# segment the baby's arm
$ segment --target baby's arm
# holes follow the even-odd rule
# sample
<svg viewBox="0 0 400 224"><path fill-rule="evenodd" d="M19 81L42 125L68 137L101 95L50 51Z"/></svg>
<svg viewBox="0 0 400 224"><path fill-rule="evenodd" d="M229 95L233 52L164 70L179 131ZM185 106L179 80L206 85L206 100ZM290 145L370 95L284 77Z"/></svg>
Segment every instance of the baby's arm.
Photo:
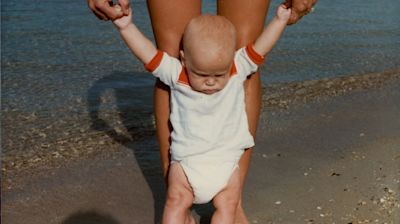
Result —
<svg viewBox="0 0 400 224"><path fill-rule="evenodd" d="M286 26L291 14L291 9L286 7L285 5L281 4L278 8L275 16L272 20L267 26L262 33L256 40L254 43L253 47L256 52L263 56L269 53L277 42L278 41Z"/></svg>
<svg viewBox="0 0 400 224"><path fill-rule="evenodd" d="M120 18L113 21L114 24L118 29L122 38L125 42L133 54L145 64L149 63L157 53L157 49L152 42L141 33L137 27L133 24L132 19L132 10L129 6L128 15ZM116 10L121 10L118 6Z"/></svg>

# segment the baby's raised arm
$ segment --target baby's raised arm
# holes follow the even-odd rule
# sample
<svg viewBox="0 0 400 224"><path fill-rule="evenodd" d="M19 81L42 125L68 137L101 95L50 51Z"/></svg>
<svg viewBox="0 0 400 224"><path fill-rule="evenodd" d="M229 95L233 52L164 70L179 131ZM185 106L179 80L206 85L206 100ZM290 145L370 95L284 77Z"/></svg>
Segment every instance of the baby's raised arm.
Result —
<svg viewBox="0 0 400 224"><path fill-rule="evenodd" d="M253 47L256 52L263 56L269 53L278 41L286 26L291 14L291 9L286 7L285 5L281 4L278 8L275 16L272 20L267 26L262 33L256 40L254 43Z"/></svg>
<svg viewBox="0 0 400 224"><path fill-rule="evenodd" d="M145 64L149 63L157 53L157 49L151 41L146 37L140 31L132 21L132 10L130 6L128 9L128 15L120 18L113 21L114 24L118 29L123 40L124 40L128 47L135 56ZM122 9L116 6L116 10L120 10Z"/></svg>

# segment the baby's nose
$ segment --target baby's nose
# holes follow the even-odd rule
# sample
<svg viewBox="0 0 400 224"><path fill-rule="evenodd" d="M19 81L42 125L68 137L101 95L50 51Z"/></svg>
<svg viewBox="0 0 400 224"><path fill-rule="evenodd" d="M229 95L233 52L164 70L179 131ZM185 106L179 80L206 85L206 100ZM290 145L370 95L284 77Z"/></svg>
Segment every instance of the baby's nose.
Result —
<svg viewBox="0 0 400 224"><path fill-rule="evenodd" d="M212 78L208 78L206 81L206 85L208 86L212 86L215 85L215 80Z"/></svg>

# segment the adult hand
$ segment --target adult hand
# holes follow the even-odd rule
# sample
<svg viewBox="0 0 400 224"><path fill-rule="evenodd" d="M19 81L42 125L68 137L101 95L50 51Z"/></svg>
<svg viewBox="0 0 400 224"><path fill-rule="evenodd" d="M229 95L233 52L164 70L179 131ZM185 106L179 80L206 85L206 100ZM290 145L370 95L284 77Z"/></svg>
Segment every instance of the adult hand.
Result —
<svg viewBox="0 0 400 224"><path fill-rule="evenodd" d="M290 7L292 8L291 15L290 20L289 18L288 25L289 25L293 24L297 22L304 16L311 12L313 10L313 6L316 4L317 0L286 0L284 4L288 7Z"/></svg>
<svg viewBox="0 0 400 224"><path fill-rule="evenodd" d="M111 0L87 0L88 6L99 19L104 20L114 20L123 16L129 15L128 14L129 4L129 0L118 0L118 4L114 5L113 1ZM117 10L116 6L119 5L121 9L122 10Z"/></svg>

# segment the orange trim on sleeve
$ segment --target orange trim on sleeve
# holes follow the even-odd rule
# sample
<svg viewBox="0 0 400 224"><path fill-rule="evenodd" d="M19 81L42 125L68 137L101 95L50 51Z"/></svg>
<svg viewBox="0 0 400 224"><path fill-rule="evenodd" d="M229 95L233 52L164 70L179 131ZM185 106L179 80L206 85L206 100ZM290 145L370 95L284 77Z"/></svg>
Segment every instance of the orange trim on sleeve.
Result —
<svg viewBox="0 0 400 224"><path fill-rule="evenodd" d="M254 50L253 45L251 42L249 45L247 45L245 49L246 49L246 53L247 53L249 57L255 64L260 65L264 62L264 56L263 56L259 54Z"/></svg>
<svg viewBox="0 0 400 224"><path fill-rule="evenodd" d="M237 72L237 71L235 63L233 63L231 67L230 73L230 77L238 73Z"/></svg>
<svg viewBox="0 0 400 224"><path fill-rule="evenodd" d="M187 72L186 73L186 69L183 65L182 68L180 75L179 73L178 83L179 83L190 86L189 78Z"/></svg>
<svg viewBox="0 0 400 224"><path fill-rule="evenodd" d="M163 57L163 52L159 50L158 50L156 55L155 55L151 61L146 64L145 65L146 70L150 72L153 72L160 64Z"/></svg>

